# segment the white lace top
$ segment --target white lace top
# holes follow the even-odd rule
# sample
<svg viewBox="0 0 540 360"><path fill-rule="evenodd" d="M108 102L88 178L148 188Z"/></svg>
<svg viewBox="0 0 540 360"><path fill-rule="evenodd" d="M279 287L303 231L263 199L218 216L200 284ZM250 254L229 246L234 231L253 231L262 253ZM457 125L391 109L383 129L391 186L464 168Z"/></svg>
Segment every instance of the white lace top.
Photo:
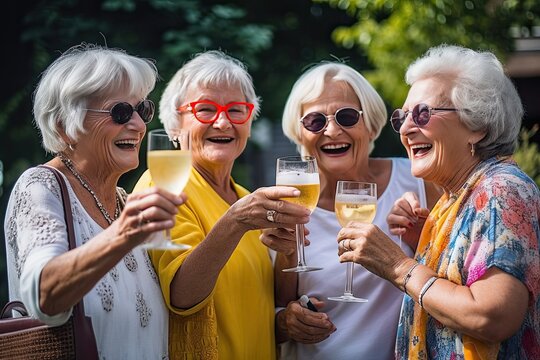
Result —
<svg viewBox="0 0 540 360"><path fill-rule="evenodd" d="M92 318L92 323L101 359L164 359L168 357L168 314L161 293L159 282L146 252L138 247L130 252L105 275L84 298L85 313ZM9 292L11 300L19 299L24 302L29 312L35 317L51 325L61 325L69 319L71 311L53 316L44 314L39 307L39 281L41 272L46 263L55 257L67 251L68 247L67 236L59 185L51 171L43 168L31 168L22 174L15 185L8 204L5 222L5 231ZM66 179L73 214L74 228L77 247L89 241L103 230L86 212Z"/></svg>

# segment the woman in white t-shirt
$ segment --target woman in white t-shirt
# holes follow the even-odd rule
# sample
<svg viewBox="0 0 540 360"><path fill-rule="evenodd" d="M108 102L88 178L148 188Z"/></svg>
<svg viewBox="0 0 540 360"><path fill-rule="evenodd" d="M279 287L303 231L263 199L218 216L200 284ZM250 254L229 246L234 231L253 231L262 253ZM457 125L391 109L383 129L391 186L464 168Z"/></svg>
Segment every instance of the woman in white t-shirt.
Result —
<svg viewBox="0 0 540 360"><path fill-rule="evenodd" d="M153 62L127 54L123 51L88 45L80 45L70 49L53 62L43 74L34 96L34 117L43 139L43 148L55 156L46 165L59 171L65 179L72 207L76 248L68 251L67 233L59 184L49 168L31 167L20 176L11 194L6 214L5 231L10 299L23 301L31 315L52 326L61 325L68 321L74 305L82 300L86 315L91 318L99 355L103 359L163 359L168 357L168 313L162 297L158 279L145 250L137 246L155 232L173 227L177 208L185 198L154 188L126 197L126 191L116 186L120 176L138 166L140 145L146 132L146 125L154 116L154 104L146 98L154 86L158 72Z"/></svg>
<svg viewBox="0 0 540 360"><path fill-rule="evenodd" d="M345 266L338 261L336 237L341 228L334 214L334 202L337 180L347 180L377 183L378 195L377 213L374 223L388 232L386 217L394 203L406 191L414 192L423 206L431 207L440 196L437 188L411 176L409 160L398 158L370 158L369 154L386 121L386 109L382 99L362 75L347 65L339 63L323 63L312 68L300 77L293 87L286 104L283 116L283 129L286 136L296 143L301 154L315 156L319 168L321 188L319 202L308 224L310 245L305 248L306 257L311 265L323 266L323 270L303 273L284 273L280 270L296 266L295 240L293 232L282 229L267 230L262 237L263 243L278 251L275 264L276 288L276 305L286 307L276 311L277 342L288 342L296 351L297 359L393 359L395 339L403 293L392 285L359 266L354 269L353 289L359 296L369 299L367 303L355 304L327 301L327 297L342 294L345 281ZM319 312L303 308L297 300L303 294L309 295ZM417 243L406 243L405 238L401 249L411 256ZM424 219L411 219L411 223L420 222Z"/></svg>

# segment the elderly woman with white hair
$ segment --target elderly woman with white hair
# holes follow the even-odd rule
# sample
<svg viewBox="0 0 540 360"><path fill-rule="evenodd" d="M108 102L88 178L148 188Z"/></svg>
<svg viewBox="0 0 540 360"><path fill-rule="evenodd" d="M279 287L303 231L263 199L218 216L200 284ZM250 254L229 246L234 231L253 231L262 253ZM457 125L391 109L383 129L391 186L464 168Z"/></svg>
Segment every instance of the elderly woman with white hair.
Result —
<svg viewBox="0 0 540 360"><path fill-rule="evenodd" d="M340 260L357 262L406 293L396 347L396 359L538 359L540 355L540 193L538 187L512 160L524 111L517 92L497 58L490 52L478 52L461 47L444 45L431 49L408 68L406 79L411 86L403 108L394 111L391 118L392 126L398 132L412 162L412 174L443 187L444 194L429 214L419 237L419 243L414 259L402 252L378 226L355 223L339 233L338 242L347 239L353 251L341 252ZM392 233L418 237L418 227L406 225L422 210L414 194L407 194L396 203L388 219Z"/></svg>
<svg viewBox="0 0 540 360"><path fill-rule="evenodd" d="M91 318L99 355L102 359L158 359L167 357L168 314L154 270L146 252L137 246L156 232L173 227L177 207L184 202L184 198L155 188L127 197L125 191L116 185L120 176L138 166L140 144L154 113L154 104L146 98L154 86L157 74L154 64L148 60L129 55L122 51L90 45L80 45L70 49L53 62L44 73L34 94L34 117L42 136L44 149L56 156L45 165L58 170L66 181L73 217L76 248L69 251L60 187L50 168L34 167L24 172L15 184L7 209L5 228L10 299L22 299L31 315L52 326L60 325L68 321L74 305L82 300L86 314Z"/></svg>
<svg viewBox="0 0 540 360"><path fill-rule="evenodd" d="M172 233L173 240L193 247L185 252L172 251L152 253L152 260L156 266L165 300L171 312L170 323L170 359L220 358L225 359L275 359L274 322L274 287L272 263L269 251L259 240L260 231L253 230L277 226L289 227L308 222L310 212L307 208L284 201L279 198L299 196L300 192L292 187L276 187L262 188L250 194L246 189L234 182L231 173L235 161L245 149L253 121L259 110L259 101L255 93L251 77L241 62L219 51L207 51L196 56L181 67L168 84L160 103L160 116L166 130L177 128L190 129L193 170L184 190L189 199L179 210ZM140 178L135 191L152 185L152 181L148 171Z"/></svg>
<svg viewBox="0 0 540 360"><path fill-rule="evenodd" d="M328 301L326 298L342 294L346 268L337 260L335 239L341 227L333 210L338 179L377 183L377 212L374 223L385 229L387 215L395 201L407 190L420 194L422 206L430 206L438 199L439 193L433 186L411 176L409 160L401 158L380 158L370 157L374 144L387 120L384 102L375 90L363 76L348 65L340 63L322 63L305 72L294 84L284 109L282 126L286 136L296 143L301 154L315 156L319 169L321 190L318 204L308 223L310 245L304 249L311 263L322 266L323 270L299 274L286 274L280 271L296 263L294 236L283 229L266 230L262 241L279 252L276 260L277 304L287 308L277 313L278 341L292 340L298 359L392 359L398 319L403 295L389 283L360 267L354 268L353 289L369 302L354 305ZM300 306L297 300L302 294L308 295L319 311L315 312ZM412 255L417 243L402 244L404 251ZM399 243L397 235L392 241Z"/></svg>

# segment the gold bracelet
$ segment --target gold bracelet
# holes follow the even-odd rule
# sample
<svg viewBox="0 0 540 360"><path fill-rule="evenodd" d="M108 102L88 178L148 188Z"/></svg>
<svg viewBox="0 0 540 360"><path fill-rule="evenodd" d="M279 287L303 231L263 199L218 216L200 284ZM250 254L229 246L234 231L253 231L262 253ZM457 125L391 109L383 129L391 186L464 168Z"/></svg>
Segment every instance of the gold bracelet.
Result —
<svg viewBox="0 0 540 360"><path fill-rule="evenodd" d="M423 308L423 298L425 294L435 281L439 279L439 277L434 276L429 279L426 282L419 293L418 302L421 308Z"/></svg>
<svg viewBox="0 0 540 360"><path fill-rule="evenodd" d="M412 275L413 270L421 263L417 262L408 270L408 271L406 275L404 276L403 283L404 291L407 295L407 291L406 286Z"/></svg>

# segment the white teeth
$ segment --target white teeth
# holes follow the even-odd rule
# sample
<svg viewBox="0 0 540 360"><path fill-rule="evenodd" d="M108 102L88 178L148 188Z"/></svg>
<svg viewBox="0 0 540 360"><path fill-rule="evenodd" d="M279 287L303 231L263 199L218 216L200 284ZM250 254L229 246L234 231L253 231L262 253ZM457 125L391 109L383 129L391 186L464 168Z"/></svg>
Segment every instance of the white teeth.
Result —
<svg viewBox="0 0 540 360"><path fill-rule="evenodd" d="M216 138L211 138L211 140L225 141L233 139L229 137L214 137Z"/></svg>
<svg viewBox="0 0 540 360"><path fill-rule="evenodd" d="M429 144L420 144L418 145L412 145L410 146L413 150L425 148L430 148L433 146Z"/></svg>
<svg viewBox="0 0 540 360"><path fill-rule="evenodd" d="M115 143L115 144L120 145L136 145L138 144L138 140L120 140L116 142Z"/></svg>
<svg viewBox="0 0 540 360"><path fill-rule="evenodd" d="M328 144L330 145L325 145L321 147L324 149L336 149L345 148L349 146L348 144L339 144L333 145L335 144Z"/></svg>

